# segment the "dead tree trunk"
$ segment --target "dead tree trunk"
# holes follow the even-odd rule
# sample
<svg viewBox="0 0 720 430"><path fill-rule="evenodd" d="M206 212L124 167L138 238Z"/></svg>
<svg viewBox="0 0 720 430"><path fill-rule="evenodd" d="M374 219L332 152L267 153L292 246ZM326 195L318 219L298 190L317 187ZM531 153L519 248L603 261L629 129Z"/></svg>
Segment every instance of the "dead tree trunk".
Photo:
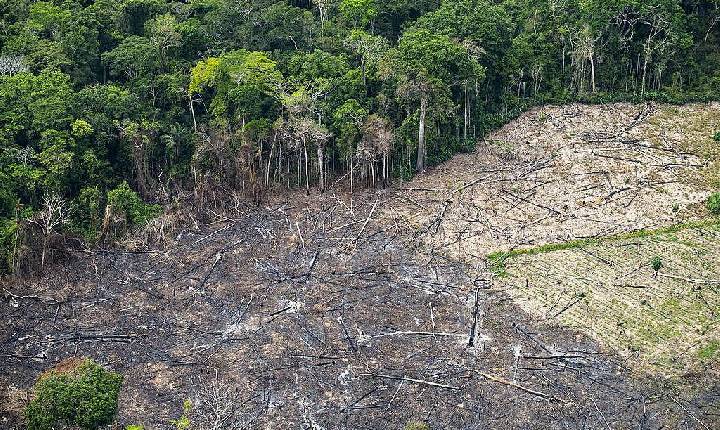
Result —
<svg viewBox="0 0 720 430"><path fill-rule="evenodd" d="M418 141L418 149L416 167L416 172L421 172L425 170L425 165L427 150L426 146L425 131L426 120L428 101L428 96L423 94L421 97L419 122Z"/></svg>
<svg viewBox="0 0 720 430"><path fill-rule="evenodd" d="M310 192L309 181L309 158L308 154L307 145L305 141L303 143L304 156L305 162L304 161L305 167L305 172L306 192L308 196Z"/></svg>
<svg viewBox="0 0 720 430"><path fill-rule="evenodd" d="M322 194L325 190L325 164L324 159L325 161L324 150L324 145L318 143L317 147L317 151L319 170L319 189Z"/></svg>
<svg viewBox="0 0 720 430"><path fill-rule="evenodd" d="M467 84L466 82L464 90L465 91L464 116L464 121L463 138L465 142L467 142L468 136L468 126L470 114L469 98Z"/></svg>

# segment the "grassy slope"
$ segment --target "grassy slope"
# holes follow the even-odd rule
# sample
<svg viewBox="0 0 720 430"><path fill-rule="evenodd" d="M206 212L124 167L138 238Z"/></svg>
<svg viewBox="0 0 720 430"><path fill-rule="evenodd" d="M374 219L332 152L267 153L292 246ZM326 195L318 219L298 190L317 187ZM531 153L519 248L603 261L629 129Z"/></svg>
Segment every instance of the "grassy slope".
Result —
<svg viewBox="0 0 720 430"><path fill-rule="evenodd" d="M507 285L513 298L526 309L538 317L582 330L629 359L636 369L671 376L677 376L706 369L717 371L720 355L720 262L720 222L714 221L588 242L545 247L514 254L505 259L505 275L500 282ZM654 258L662 261L662 267L657 274L651 265Z"/></svg>
<svg viewBox="0 0 720 430"><path fill-rule="evenodd" d="M716 373L720 363L720 232L720 219L709 218L655 229L633 231L610 236L574 240L494 253L488 256L490 267L510 289L510 294L527 310L541 318L582 330L628 358L636 370L673 377L708 369ZM640 128L647 142L660 148L669 140L680 142L680 150L700 157L706 164L699 174L684 179L707 190L717 190L720 186L720 144L712 139L713 131L720 128L720 121L713 109L704 110L685 106L666 106L656 113ZM661 261L663 266L657 274L652 267L653 259Z"/></svg>

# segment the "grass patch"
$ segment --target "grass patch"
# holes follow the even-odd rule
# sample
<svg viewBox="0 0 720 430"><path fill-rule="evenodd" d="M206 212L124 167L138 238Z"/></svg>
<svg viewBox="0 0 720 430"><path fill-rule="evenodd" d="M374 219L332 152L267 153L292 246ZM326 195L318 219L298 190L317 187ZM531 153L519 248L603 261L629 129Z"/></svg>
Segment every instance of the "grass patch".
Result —
<svg viewBox="0 0 720 430"><path fill-rule="evenodd" d="M509 259L520 256L527 255L535 255L558 251L577 249L585 247L614 241L648 237L657 235L670 234L676 233L687 229L706 228L720 228L720 218L712 218L704 220L695 221L678 224L672 226L655 229L644 229L615 235L574 240L566 242L542 245L537 247L511 250L491 253L487 257L490 271L499 277L507 277L507 269L506 264Z"/></svg>
<svg viewBox="0 0 720 430"><path fill-rule="evenodd" d="M720 352L720 341L713 341L698 351L698 357L701 361L705 363L713 361L718 356L718 352Z"/></svg>

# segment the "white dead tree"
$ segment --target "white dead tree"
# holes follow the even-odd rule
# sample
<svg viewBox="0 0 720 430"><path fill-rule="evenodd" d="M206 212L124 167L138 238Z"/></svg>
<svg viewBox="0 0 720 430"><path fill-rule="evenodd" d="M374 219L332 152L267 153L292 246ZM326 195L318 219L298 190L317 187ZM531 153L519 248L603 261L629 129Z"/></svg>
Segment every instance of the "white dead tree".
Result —
<svg viewBox="0 0 720 430"><path fill-rule="evenodd" d="M394 138L392 123L387 119L374 115L370 115L362 126L363 136L361 143L358 148L358 155L360 159L368 160L370 166L373 185L376 177L374 165L377 155L380 155L382 159L382 180L385 185L389 177L389 165L388 161Z"/></svg>
<svg viewBox="0 0 720 430"><path fill-rule="evenodd" d="M328 20L328 13L330 6L330 0L314 0L313 2L318 10L321 24L321 36L324 36L324 31L325 25Z"/></svg>
<svg viewBox="0 0 720 430"><path fill-rule="evenodd" d="M212 381L198 384L199 388L192 402L192 415L191 420L195 429L200 430L237 430L249 428L260 413L251 409L243 410L243 406L247 407L247 402L243 402L240 387L220 378L216 375Z"/></svg>
<svg viewBox="0 0 720 430"><path fill-rule="evenodd" d="M13 75L18 73L27 72L29 68L25 65L23 56L8 56L4 55L0 57L0 75Z"/></svg>
<svg viewBox="0 0 720 430"><path fill-rule="evenodd" d="M30 223L38 227L42 235L41 268L44 268L46 259L49 241L53 234L57 232L59 228L68 222L69 218L69 207L66 201L57 195L46 195L44 198L43 209L30 219Z"/></svg>
<svg viewBox="0 0 720 430"><path fill-rule="evenodd" d="M596 34L587 23L581 29L573 34L570 39L572 64L574 68L574 73L573 77L579 92L584 92L586 87L586 82L589 80L591 92L596 92L596 51L602 36Z"/></svg>
<svg viewBox="0 0 720 430"><path fill-rule="evenodd" d="M637 52L637 61L634 67L636 76L640 81L641 94L644 94L649 83L659 87L667 58L671 58L675 51L675 42L669 18L658 8L651 8L641 13L631 8L626 8L613 19L620 32L620 42L629 54L637 33L644 34L641 46L641 52ZM632 72L633 67L631 63L628 71ZM648 75L652 73L654 69L654 74L651 79Z"/></svg>
<svg viewBox="0 0 720 430"><path fill-rule="evenodd" d="M670 29L670 22L664 17L658 14L654 14L643 22L649 29L647 36L643 44L643 60L641 84L641 94L645 93L647 85L648 66L654 61L664 57L671 48ZM656 68L656 79L661 79L663 68L662 64L658 64Z"/></svg>

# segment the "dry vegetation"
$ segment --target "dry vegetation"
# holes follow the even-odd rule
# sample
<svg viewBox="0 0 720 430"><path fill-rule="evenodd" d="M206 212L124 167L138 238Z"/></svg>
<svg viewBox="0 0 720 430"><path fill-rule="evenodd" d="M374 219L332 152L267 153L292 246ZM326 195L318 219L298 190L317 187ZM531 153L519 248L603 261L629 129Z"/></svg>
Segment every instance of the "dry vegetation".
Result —
<svg viewBox="0 0 720 430"><path fill-rule="evenodd" d="M689 373L706 373L708 378L720 376L720 262L720 224L699 228L688 228L675 233L664 233L629 239L610 241L584 247L513 258L507 263L508 278L503 280L516 302L541 320L556 320L567 326L584 331L627 358L637 370L681 379ZM653 271L652 262L656 258L663 264L658 272Z"/></svg>
<svg viewBox="0 0 720 430"><path fill-rule="evenodd" d="M485 264L488 252L664 225L701 217L700 204L709 188L698 181L709 161L671 137L659 147L644 124L665 114L667 107L615 105L603 108L578 106L537 109L496 133L476 154L464 155L398 189L361 195L288 196L259 208L230 203L212 210L209 222L194 221L194 211L184 210L180 222L167 215L142 235L155 245L81 253L43 278L6 281L0 303L0 427L11 428L20 424L20 411L37 376L63 359L85 355L125 375L118 422L162 429L181 414L184 399L193 401L190 418L198 428L402 429L410 421L428 422L431 428L712 428L719 423L716 352L718 303L718 229L698 228L649 237L610 241L587 247L508 259L507 277L497 280ZM655 278L649 262L657 254L665 265ZM718 113L719 105L682 108ZM682 376L682 385L661 375Z"/></svg>
<svg viewBox="0 0 720 430"><path fill-rule="evenodd" d="M679 108L645 105L616 104L602 107L579 105L539 108L529 112L491 135L475 153L458 156L435 171L414 181L397 198L402 201L398 210L410 223L426 230L423 241L432 248L469 261L476 261L493 251L523 248L581 238L612 235L617 233L672 224L698 217L698 209L710 193L706 179L719 145L712 141L713 129L719 127L720 104L695 105ZM682 109L682 115L673 115L673 109Z"/></svg>

